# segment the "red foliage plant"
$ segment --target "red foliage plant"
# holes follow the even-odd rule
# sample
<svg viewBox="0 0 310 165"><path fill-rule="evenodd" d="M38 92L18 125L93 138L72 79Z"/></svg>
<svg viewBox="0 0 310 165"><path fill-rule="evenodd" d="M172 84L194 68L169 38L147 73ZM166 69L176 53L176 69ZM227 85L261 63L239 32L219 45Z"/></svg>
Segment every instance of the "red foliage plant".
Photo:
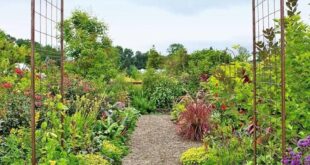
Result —
<svg viewBox="0 0 310 165"><path fill-rule="evenodd" d="M210 131L211 126L210 121L211 113L212 109L213 109L211 105L207 105L203 103L191 103L186 107L186 111L182 112L179 119L178 124L178 133L184 138L192 140L198 140L196 141L202 140L203 136L208 132Z"/></svg>

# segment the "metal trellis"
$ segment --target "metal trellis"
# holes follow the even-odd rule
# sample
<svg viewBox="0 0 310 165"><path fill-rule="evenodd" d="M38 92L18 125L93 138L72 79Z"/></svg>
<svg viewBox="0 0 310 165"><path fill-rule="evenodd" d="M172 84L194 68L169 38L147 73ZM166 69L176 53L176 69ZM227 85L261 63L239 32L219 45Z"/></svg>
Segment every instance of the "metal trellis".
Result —
<svg viewBox="0 0 310 165"><path fill-rule="evenodd" d="M36 110L40 108L36 104L36 95L40 93L42 88L42 84L41 80L43 74L48 72L48 68L49 64L55 61L59 63L60 72L59 83L53 84L54 85L60 86L60 94L64 96L64 41L63 37L64 13L64 0L31 0L31 137L32 157L31 161L33 165L37 164L36 153L36 138L35 134L36 128ZM41 77L38 81L38 76Z"/></svg>

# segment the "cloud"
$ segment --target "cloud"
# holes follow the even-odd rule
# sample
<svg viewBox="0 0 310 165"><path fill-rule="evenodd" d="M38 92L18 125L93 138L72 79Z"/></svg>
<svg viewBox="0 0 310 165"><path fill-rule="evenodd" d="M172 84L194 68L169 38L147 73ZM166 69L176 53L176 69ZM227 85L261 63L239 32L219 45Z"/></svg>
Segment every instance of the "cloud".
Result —
<svg viewBox="0 0 310 165"><path fill-rule="evenodd" d="M154 7L159 8L166 11L178 14L186 14L184 15L191 14L198 14L201 12L211 8L224 8L237 5L246 4L250 5L251 3L250 1L240 0L126 0L129 2L139 5L150 7Z"/></svg>

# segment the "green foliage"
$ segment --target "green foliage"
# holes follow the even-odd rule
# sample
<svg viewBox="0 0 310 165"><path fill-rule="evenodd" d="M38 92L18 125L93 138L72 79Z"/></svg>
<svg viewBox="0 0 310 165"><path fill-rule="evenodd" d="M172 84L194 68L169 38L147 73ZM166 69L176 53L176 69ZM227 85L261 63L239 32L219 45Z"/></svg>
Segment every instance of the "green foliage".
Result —
<svg viewBox="0 0 310 165"><path fill-rule="evenodd" d="M199 88L200 79L202 75L207 75L211 74L214 68L220 64L224 64L229 62L233 59L231 57L226 51L214 50L211 47L210 49L206 49L198 51L193 52L190 56L189 54L188 64L186 70L186 74L183 73L182 77L181 78L182 83L184 83L187 91L188 91L192 94L194 94Z"/></svg>
<svg viewBox="0 0 310 165"><path fill-rule="evenodd" d="M160 69L162 65L163 61L163 59L161 55L156 51L155 47L154 47L148 52L148 56L147 67L149 69L153 68L154 69Z"/></svg>
<svg viewBox="0 0 310 165"><path fill-rule="evenodd" d="M24 129L17 130L13 129L12 129L9 136L5 138L3 143L1 143L0 148L0 163L3 164L9 164L13 163L17 165L17 164L21 164L30 163L25 160L30 160L30 149L31 151L30 142L30 136L29 132ZM29 154L24 154L27 153Z"/></svg>
<svg viewBox="0 0 310 165"><path fill-rule="evenodd" d="M203 165L207 162L208 158L207 156L206 149L203 145L202 147L197 148L193 148L189 149L183 153L180 159L183 165Z"/></svg>
<svg viewBox="0 0 310 165"><path fill-rule="evenodd" d="M143 90L145 93L146 98L156 103L156 107L159 108L166 109L171 108L173 103L178 97L182 95L183 89L181 85L175 79L167 77L167 76L160 73L156 73L156 71L154 70L148 70L148 71L144 77L143 84Z"/></svg>
<svg viewBox="0 0 310 165"><path fill-rule="evenodd" d="M171 113L171 120L175 121L179 121L179 116L180 118L181 113L185 111L187 106L191 103L194 102L193 98L189 95L188 94L186 95L181 97L179 101L173 105Z"/></svg>
<svg viewBox="0 0 310 165"><path fill-rule="evenodd" d="M21 63L26 62L26 59L29 53L29 49L28 49L24 46L18 46L0 29L0 71L0 75L1 77L3 73L9 69L11 69L11 66L16 63Z"/></svg>
<svg viewBox="0 0 310 165"><path fill-rule="evenodd" d="M107 29L107 26L96 18L91 16L87 13L79 10L75 10L70 18L66 19L64 23L64 38L67 44L67 48L66 51L67 55L73 59L69 65L67 65L67 69L83 76L83 77L97 79L105 80L109 80L114 77L117 73L118 68L117 67L118 59L117 54L117 50L111 46L111 42L106 33Z"/></svg>
<svg viewBox="0 0 310 165"><path fill-rule="evenodd" d="M257 143L257 164L281 164L281 128L280 97L280 87L276 85L260 83L257 84L257 106L259 111L257 127L257 139L253 139L252 135L254 127L252 113L252 74L251 65L238 58L235 59L243 62L236 61L232 63L237 72L232 76L228 65L221 65L214 68L211 76L207 81L200 84L208 91L207 98L211 98L213 105L218 110L213 112L212 117L212 121L215 129L204 140L207 158L202 164L253 164L253 143ZM310 27L301 21L297 7L297 0L291 0L286 3L289 9L286 21L286 77L287 83L286 87L287 125L287 143L290 144L294 143L299 139L309 134L309 101L309 83L308 78L310 75L309 67L305 61L309 61L310 44ZM258 82L271 82L275 84L280 84L280 52L279 41L275 40L276 36L279 31L279 25L274 28L264 29L265 42L257 42L258 55L257 70Z"/></svg>
<svg viewBox="0 0 310 165"><path fill-rule="evenodd" d="M294 139L299 139L309 134L310 134L310 125L308 121L310 120L310 92L309 94L310 88L310 65L308 61L310 60L310 26L304 23L301 19L296 9L296 2L294 6L294 0L292 0L288 3L291 13L289 13L290 17L287 18L286 23L286 39L287 43L286 50L286 61L287 89L287 108L289 109L287 112L287 122L288 120L287 128L289 129L288 133L288 137L294 137Z"/></svg>
<svg viewBox="0 0 310 165"><path fill-rule="evenodd" d="M179 43L173 43L175 44L171 44L167 50L167 51L169 54L170 55L174 54L178 51L181 50L185 50L185 49L184 45L183 45Z"/></svg>
<svg viewBox="0 0 310 165"><path fill-rule="evenodd" d="M186 110L186 108L184 104L174 104L172 110L171 114L171 118L172 120L177 121L179 118L180 114Z"/></svg>
<svg viewBox="0 0 310 165"><path fill-rule="evenodd" d="M215 67L220 64L225 64L229 63L232 59L232 58L226 51L222 51L210 49L203 49L205 50L197 51L195 52L190 55L189 60L188 72L197 76L200 76L200 74L205 73L210 73L214 67Z"/></svg>
<svg viewBox="0 0 310 165"><path fill-rule="evenodd" d="M93 133L92 138L96 149L97 147L101 145L104 140L108 140L119 141L120 143L124 143L127 139L129 134L133 131L136 122L139 116L139 112L136 109L132 108L126 108L122 110L109 110L108 112L104 112L102 115L102 119L101 120L97 120L93 128Z"/></svg>
<svg viewBox="0 0 310 165"><path fill-rule="evenodd" d="M30 100L29 97L21 93L11 93L7 95L10 99L8 100L6 105L2 105L5 106L2 108L7 108L6 110L2 110L4 114L3 115L0 120L0 134L5 135L9 134L11 129L13 128L28 127L29 125L30 108L29 104Z"/></svg>
<svg viewBox="0 0 310 165"><path fill-rule="evenodd" d="M134 65L135 65L137 69L146 69L146 66L148 59L147 53L143 53L139 51L138 50L135 54L134 59Z"/></svg>
<svg viewBox="0 0 310 165"><path fill-rule="evenodd" d="M120 163L121 161L122 155L123 157L125 153L124 152L120 147L110 141L106 140L105 139L102 143L101 153L107 157L111 159L116 163Z"/></svg>
<svg viewBox="0 0 310 165"><path fill-rule="evenodd" d="M79 164L82 165L110 165L109 161L108 161L100 156L99 155L91 154L88 154L84 155L78 155L77 157L79 160Z"/></svg>
<svg viewBox="0 0 310 165"><path fill-rule="evenodd" d="M131 105L135 108L140 111L141 114L146 114L150 113L155 112L156 108L156 106L154 102L149 100L143 96L141 95L137 95L133 96L133 97L131 101Z"/></svg>
<svg viewBox="0 0 310 165"><path fill-rule="evenodd" d="M120 74L114 78L108 86L108 90L107 91L109 96L113 103L114 102L121 102L127 104L129 100L128 95L129 95L128 91L132 88L132 84L129 82L131 79L122 74Z"/></svg>
<svg viewBox="0 0 310 165"><path fill-rule="evenodd" d="M168 51L170 53L166 59L165 60L165 67L168 72L169 73L173 75L178 75L183 72L184 72L188 64L189 55L188 57L187 50L183 47L185 46L179 45L174 44L172 45L171 45Z"/></svg>
<svg viewBox="0 0 310 165"><path fill-rule="evenodd" d="M122 47L118 46L119 47L115 47L117 48L120 55L120 59L119 57L120 63L120 69L124 70L128 70L129 69L132 64L133 66L134 58L133 60L134 52L132 50L127 48L123 49Z"/></svg>
<svg viewBox="0 0 310 165"><path fill-rule="evenodd" d="M92 129L91 129L96 122L96 121L101 104L103 101L101 97L95 98L91 98L86 95L86 96L79 97L75 100L71 106L74 110L75 109L74 113L70 116L65 116L64 122L64 126L63 126L65 134L67 148L73 152L75 152L75 153L80 150L84 150L86 151L91 148L92 148Z"/></svg>

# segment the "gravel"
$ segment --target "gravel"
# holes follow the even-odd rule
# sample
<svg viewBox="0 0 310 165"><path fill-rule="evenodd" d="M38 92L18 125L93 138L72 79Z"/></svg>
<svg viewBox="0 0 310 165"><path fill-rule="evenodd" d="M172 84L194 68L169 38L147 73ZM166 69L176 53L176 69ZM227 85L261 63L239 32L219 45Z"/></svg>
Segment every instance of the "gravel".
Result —
<svg viewBox="0 0 310 165"><path fill-rule="evenodd" d="M123 160L123 165L176 165L180 164L179 159L182 153L188 149L192 147L196 147L201 145L201 143L192 141L184 140L176 134L176 125L171 122L169 115L144 115L138 120L137 127L133 134L129 143L131 152Z"/></svg>

